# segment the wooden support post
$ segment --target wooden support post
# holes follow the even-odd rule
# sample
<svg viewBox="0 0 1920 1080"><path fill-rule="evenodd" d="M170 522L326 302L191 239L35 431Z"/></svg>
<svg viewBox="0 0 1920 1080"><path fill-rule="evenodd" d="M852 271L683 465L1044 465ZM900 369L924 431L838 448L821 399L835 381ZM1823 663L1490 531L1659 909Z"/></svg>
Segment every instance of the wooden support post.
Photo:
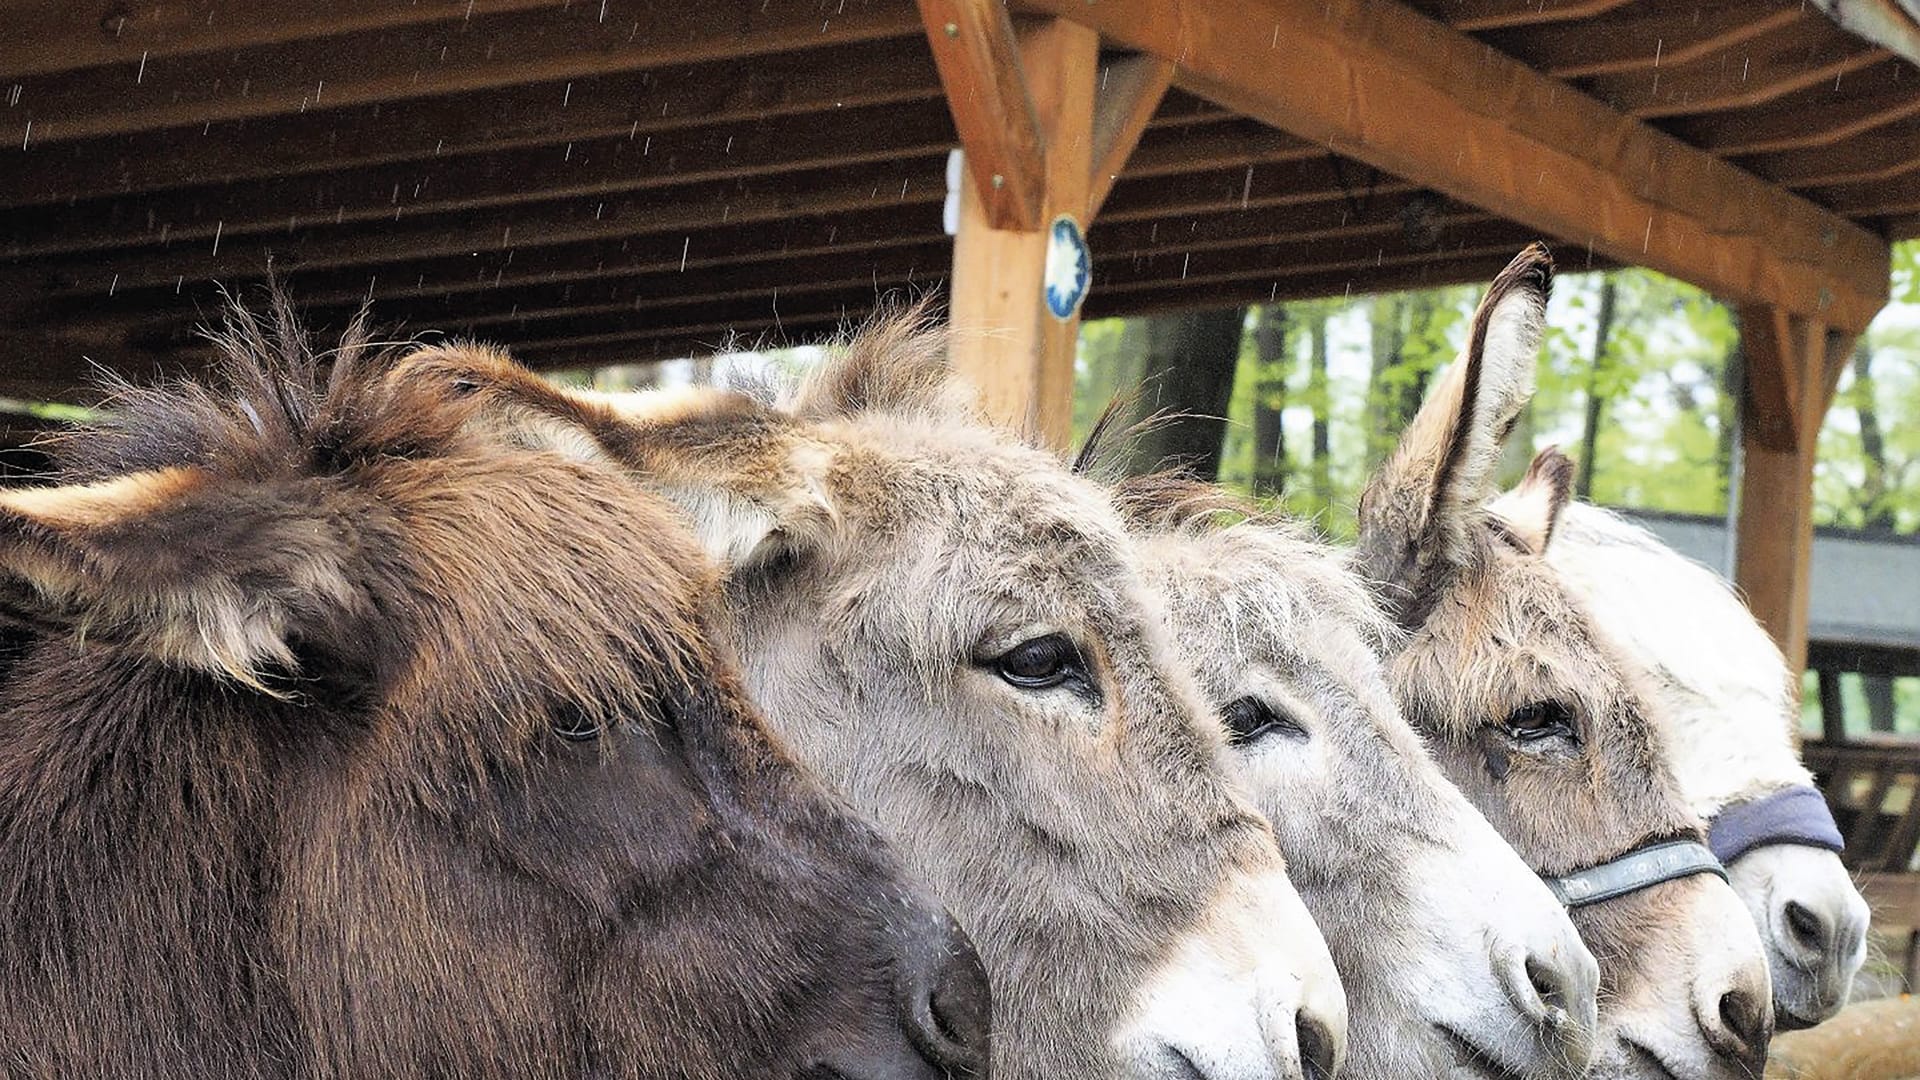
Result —
<svg viewBox="0 0 1920 1080"><path fill-rule="evenodd" d="M1070 434L1073 369L1079 320L1077 309L1064 319L1050 312L1044 296L1050 224L1059 215L1069 215L1084 228L1092 157L1092 134L1099 39L1093 30L1056 18L1024 32L1020 45L1020 63L1044 141L1043 183L1037 228L998 229L973 169L963 175L952 284L953 353L956 366L978 384L991 417L1037 435L1051 445L1064 446Z"/></svg>
<svg viewBox="0 0 1920 1080"><path fill-rule="evenodd" d="M1065 18L1050 18L1019 33L1017 47L998 0L919 0L968 163L962 175L951 290L954 365L976 382L990 416L1062 449L1069 440L1079 309L1058 314L1047 303L1049 261L1065 255L1051 244L1052 224L1064 215L1082 236L1173 79L1172 63L1144 56L1116 62L1101 80L1098 32ZM1024 210L1025 185L1008 172L1036 162L1033 211ZM1036 127L1032 140L1025 133L1028 117Z"/></svg>
<svg viewBox="0 0 1920 1080"><path fill-rule="evenodd" d="M1757 619L1768 629L1796 674L1805 667L1812 539L1812 482L1817 440L1839 373L1854 344L1853 335L1831 331L1817 321L1772 307L1748 306L1739 312L1747 375L1746 419L1743 425L1744 467L1741 479L1735 577Z"/></svg>

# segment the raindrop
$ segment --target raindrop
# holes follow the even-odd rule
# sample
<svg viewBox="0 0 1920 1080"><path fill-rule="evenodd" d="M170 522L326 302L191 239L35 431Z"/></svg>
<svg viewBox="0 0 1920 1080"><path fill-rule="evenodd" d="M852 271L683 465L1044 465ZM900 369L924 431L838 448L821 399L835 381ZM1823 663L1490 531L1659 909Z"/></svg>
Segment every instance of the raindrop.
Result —
<svg viewBox="0 0 1920 1080"><path fill-rule="evenodd" d="M33 121L29 120L25 126L25 132L23 136L22 145L23 150L27 149L30 140Z"/></svg>
<svg viewBox="0 0 1920 1080"><path fill-rule="evenodd" d="M211 255L217 256L225 221L221 220L216 223L216 231L213 238L212 249Z"/></svg>
<svg viewBox="0 0 1920 1080"><path fill-rule="evenodd" d="M731 149L734 139L734 138L731 134L727 140L722 153L730 155Z"/></svg>
<svg viewBox="0 0 1920 1080"><path fill-rule="evenodd" d="M562 107L565 108L569 107L573 82L568 82L565 86L563 94L563 98Z"/></svg>
<svg viewBox="0 0 1920 1080"><path fill-rule="evenodd" d="M690 235L683 241L683 248L682 257L680 263L680 272L685 273L690 247Z"/></svg>
<svg viewBox="0 0 1920 1080"><path fill-rule="evenodd" d="M117 291L117 287L118 279L120 275L116 273L111 281L108 294L110 298L115 295Z"/></svg>
<svg viewBox="0 0 1920 1080"><path fill-rule="evenodd" d="M143 84L144 72L149 54L149 50L143 50L142 56L137 69L136 76L136 85Z"/></svg>

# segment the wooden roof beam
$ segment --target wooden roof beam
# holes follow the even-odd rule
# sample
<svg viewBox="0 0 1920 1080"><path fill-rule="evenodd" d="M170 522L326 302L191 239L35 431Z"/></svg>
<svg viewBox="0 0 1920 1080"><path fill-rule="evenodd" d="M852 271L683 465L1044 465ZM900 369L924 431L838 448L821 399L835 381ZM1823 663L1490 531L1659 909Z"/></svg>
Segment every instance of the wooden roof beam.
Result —
<svg viewBox="0 0 1920 1080"><path fill-rule="evenodd" d="M1864 327L1888 297L1889 250L1882 238L1631 118L1460 33L1386 0L1149 0L1023 0L1030 9L1082 21L1117 43L1177 62L1176 84L1249 116L1575 244L1590 244L1603 255L1670 273L1734 301L1770 303L1854 331Z"/></svg>
<svg viewBox="0 0 1920 1080"><path fill-rule="evenodd" d="M1021 65L1020 50L1013 26L1002 0L918 0L918 5L970 173L983 198L986 213L995 228L1029 230L1037 227L1043 199L1045 141Z"/></svg>

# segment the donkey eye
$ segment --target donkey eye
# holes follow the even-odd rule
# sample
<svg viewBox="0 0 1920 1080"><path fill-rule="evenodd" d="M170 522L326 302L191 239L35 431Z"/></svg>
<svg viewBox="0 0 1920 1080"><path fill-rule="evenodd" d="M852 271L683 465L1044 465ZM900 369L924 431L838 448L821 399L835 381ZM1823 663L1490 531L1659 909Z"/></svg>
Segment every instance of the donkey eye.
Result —
<svg viewBox="0 0 1920 1080"><path fill-rule="evenodd" d="M592 741L602 733L602 724L579 706L570 704L556 710L551 722L554 733L566 740L576 742Z"/></svg>
<svg viewBox="0 0 1920 1080"><path fill-rule="evenodd" d="M1308 737L1304 727L1292 717L1276 709L1265 700L1250 696L1235 700L1222 711L1221 718L1226 728L1229 744L1236 746L1246 745L1273 734L1280 734L1303 739Z"/></svg>
<svg viewBox="0 0 1920 1080"><path fill-rule="evenodd" d="M1010 684L1025 689L1045 689L1062 686L1074 681L1085 682L1087 678L1084 662L1078 650L1064 634L1050 634L1020 643L1001 655L992 662L998 676Z"/></svg>
<svg viewBox="0 0 1920 1080"><path fill-rule="evenodd" d="M1515 710L1506 720L1504 725L1509 735L1522 742L1532 742L1555 736L1574 737L1575 727L1571 711L1566 705L1552 700L1532 703Z"/></svg>

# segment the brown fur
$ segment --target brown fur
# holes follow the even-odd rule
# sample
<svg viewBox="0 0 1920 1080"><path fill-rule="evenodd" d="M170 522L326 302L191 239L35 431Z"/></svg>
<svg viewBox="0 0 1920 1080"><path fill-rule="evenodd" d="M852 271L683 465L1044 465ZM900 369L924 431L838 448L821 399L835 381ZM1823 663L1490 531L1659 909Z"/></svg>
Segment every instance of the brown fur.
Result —
<svg viewBox="0 0 1920 1080"><path fill-rule="evenodd" d="M1529 496L1502 522L1487 513L1492 471L1513 418L1530 393L1539 330L1523 328L1543 312L1550 269L1542 249L1528 249L1494 282L1476 315L1469 349L1446 376L1362 497L1358 565L1381 585L1391 613L1412 636L1390 661L1390 680L1409 720L1432 739L1445 771L1531 866L1544 875L1561 875L1605 861L1651 840L1702 837L1702 828L1665 765L1653 697L1542 557L1569 489L1565 459L1551 450L1536 461ZM1716 879L1695 876L1574 912L1576 923L1601 964L1603 1001L1685 994L1691 986L1688 932L1698 890L1726 887ZM1527 742L1510 735L1506 722L1518 709L1543 703L1563 710L1574 726L1571 735ZM1496 350L1488 327L1505 320L1524 327ZM1765 1033L1741 1057L1764 1053Z"/></svg>
<svg viewBox="0 0 1920 1080"><path fill-rule="evenodd" d="M558 390L519 370L437 364L438 373L494 399L496 432L515 441L571 444L580 431L648 486L677 500L729 569L735 636L754 695L799 751L867 812L929 878L979 945L995 985L997 1074L1023 1077L1114 1076L1121 1067L1111 1047L1134 993L1183 933L1195 930L1212 896L1238 874L1279 870L1270 832L1230 785L1223 744L1183 667L1174 659L1119 522L1098 487L1072 475L1052 456L980 424L947 367L943 342L913 318L878 321L812 376L782 409L720 391L662 410L644 397L622 403ZM1021 694L992 675L993 656L1043 629L1069 634L1090 668L1086 693Z"/></svg>
<svg viewBox="0 0 1920 1080"><path fill-rule="evenodd" d="M663 504L607 470L555 454L508 451L470 431L477 405L436 380L398 375L352 331L327 372L282 303L271 326L241 311L223 337L222 382L119 390L108 422L66 440L68 487L0 497L0 574L7 609L32 626L0 689L0 1074L46 1078L733 1077L790 1075L824 1059L846 1074L935 1075L905 1043L896 984L915 975L900 957L944 917L898 877L880 842L802 774L750 706L707 624L717 585L710 565ZM555 728L597 723L599 739L573 743Z"/></svg>

